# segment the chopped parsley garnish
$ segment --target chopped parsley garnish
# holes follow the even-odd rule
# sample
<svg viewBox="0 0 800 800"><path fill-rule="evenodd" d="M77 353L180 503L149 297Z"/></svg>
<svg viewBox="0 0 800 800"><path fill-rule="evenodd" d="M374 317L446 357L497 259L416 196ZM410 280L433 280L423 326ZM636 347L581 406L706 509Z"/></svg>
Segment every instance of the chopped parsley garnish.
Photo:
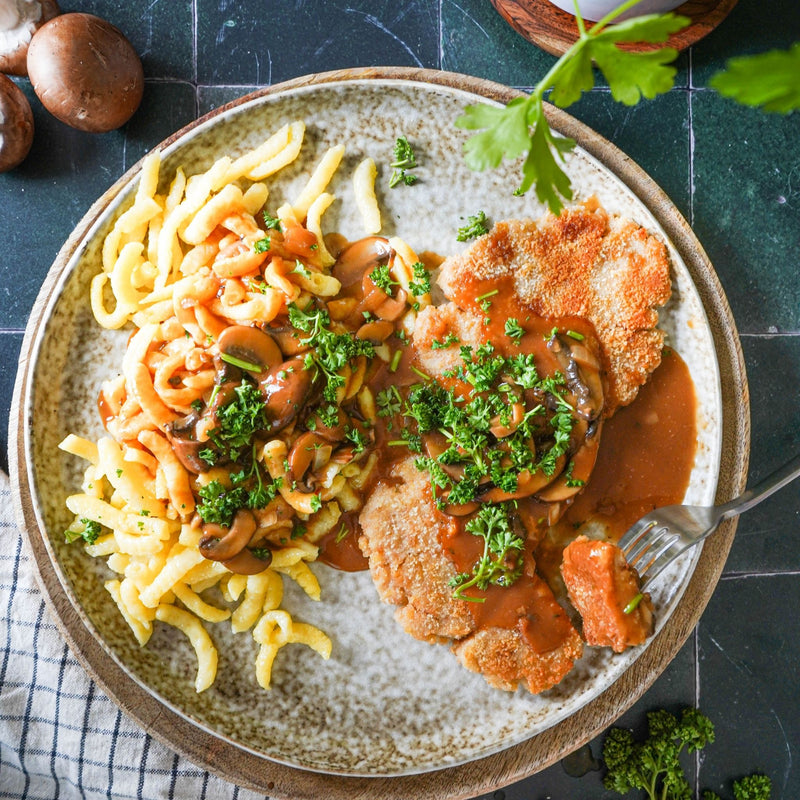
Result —
<svg viewBox="0 0 800 800"><path fill-rule="evenodd" d="M263 211L262 215L266 228L281 231L281 223L279 219L270 215L267 211Z"/></svg>
<svg viewBox="0 0 800 800"><path fill-rule="evenodd" d="M338 372L359 356L373 358L375 354L374 346L370 341L358 338L350 333L335 333L330 330L330 318L326 310L310 307L304 310L293 303L289 305L289 321L294 327L309 335L299 341L312 349L305 354L304 365L305 369L312 369L325 378L323 397L326 401L335 402L337 389L345 385L347 379Z"/></svg>
<svg viewBox="0 0 800 800"><path fill-rule="evenodd" d="M470 573L461 573L450 580L450 586L455 588L454 598L475 602L485 602L485 597L478 597L465 594L467 590L474 587L483 591L491 585L510 586L521 576L523 567L522 551L524 543L514 532L510 517L510 509L507 504L486 504L481 507L473 518L466 523L465 527L468 533L484 538L484 551Z"/></svg>
<svg viewBox="0 0 800 800"><path fill-rule="evenodd" d="M393 291L392 287L399 285L397 281L393 279L390 273L390 269L388 264L381 264L374 269L370 274L370 279L386 294L391 297Z"/></svg>
<svg viewBox="0 0 800 800"><path fill-rule="evenodd" d="M264 400L260 391L254 384L244 381L234 389L234 396L231 401L216 411L218 425L209 432L209 439L220 453L228 460L236 462L250 446L255 433L265 428L267 423ZM204 455L200 456L208 463L216 463L210 461Z"/></svg>
<svg viewBox="0 0 800 800"><path fill-rule="evenodd" d="M440 349L445 349L454 344L459 344L460 342L459 338L454 333L450 332L442 341L434 339L431 343L431 349L435 350Z"/></svg>
<svg viewBox="0 0 800 800"><path fill-rule="evenodd" d="M408 174L407 170L417 167L415 152L405 136L399 136L396 141L393 150L394 159L390 165L393 171L389 181L389 186L393 188L399 184L412 185L417 182L418 178L414 175Z"/></svg>
<svg viewBox="0 0 800 800"><path fill-rule="evenodd" d="M524 335L525 334L525 330L519 323L517 319L513 318L508 318L505 323L505 335L512 339L518 344Z"/></svg>
<svg viewBox="0 0 800 800"><path fill-rule="evenodd" d="M203 502L197 504L196 509L203 522L217 524L227 527L231 525L233 518L238 510L247 506L248 492L244 487L240 486L228 489L218 480L213 480L198 490L198 494Z"/></svg>
<svg viewBox="0 0 800 800"><path fill-rule="evenodd" d="M431 292L430 273L422 262L415 262L412 266L414 280L409 282L409 287L412 294L416 297L422 296Z"/></svg>
<svg viewBox="0 0 800 800"><path fill-rule="evenodd" d="M416 461L417 468L428 472L437 507L465 504L480 499L482 493L492 485L509 494L517 492L521 473L540 472L547 476L554 476L570 454L572 430L575 424L574 410L565 398L567 384L560 373L542 378L538 375L532 353L507 357L497 353L490 341L477 347L465 346L460 347L462 364L444 373L443 377L457 380L462 388L446 387L433 378L413 385L406 393L400 414L416 429L417 438L434 433L443 443L437 455L420 454ZM397 395L385 390L377 396L381 416L397 415ZM395 442L410 441L409 432L405 431Z"/></svg>
<svg viewBox="0 0 800 800"><path fill-rule="evenodd" d="M101 525L96 521L85 518L80 518L79 523L83 526L82 530L76 531L70 527L65 532L65 542L71 543L80 539L84 539L85 543L90 545L95 544L101 533Z"/></svg>
<svg viewBox="0 0 800 800"><path fill-rule="evenodd" d="M470 239L476 238L489 232L488 220L484 211L480 211L475 215L469 216L467 220L467 224L458 228L457 233L457 241L464 242Z"/></svg>
<svg viewBox="0 0 800 800"><path fill-rule="evenodd" d="M254 242L253 248L256 253L264 253L270 250L271 246L271 241L269 237L264 237Z"/></svg>
<svg viewBox="0 0 800 800"><path fill-rule="evenodd" d="M378 407L377 415L380 417L391 417L399 414L402 408L402 398L398 390L395 386L391 386L378 392L376 396L376 403Z"/></svg>
<svg viewBox="0 0 800 800"><path fill-rule="evenodd" d="M228 489L218 480L214 479L197 491L202 502L197 505L196 509L204 523L215 523L226 527L230 526L237 511L243 508L251 509L264 508L276 497L281 484L280 478L265 484L257 462L253 460L249 469L243 469L239 472L230 474L232 486Z"/></svg>

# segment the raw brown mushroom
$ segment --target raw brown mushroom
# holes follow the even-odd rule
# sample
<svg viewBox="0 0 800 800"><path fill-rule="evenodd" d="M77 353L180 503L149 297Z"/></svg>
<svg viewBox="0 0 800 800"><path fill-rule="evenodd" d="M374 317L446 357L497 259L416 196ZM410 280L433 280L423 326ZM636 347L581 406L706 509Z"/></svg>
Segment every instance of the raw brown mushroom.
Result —
<svg viewBox="0 0 800 800"><path fill-rule="evenodd" d="M4 75L0 75L0 172L8 171L22 162L29 152L33 140L34 128L33 114L27 99L21 89L12 81Z"/></svg>
<svg viewBox="0 0 800 800"><path fill-rule="evenodd" d="M47 110L64 123L78 129L90 132L106 132L120 127L127 122L139 106L143 94L144 80L142 64L132 45L114 25L91 14L71 13L58 16L46 23L34 34L28 49L27 67L33 89Z"/></svg>
<svg viewBox="0 0 800 800"><path fill-rule="evenodd" d="M33 34L46 22L59 14L60 10L55 0L3 0L0 4L0 72L21 77L27 76L27 51Z"/></svg>

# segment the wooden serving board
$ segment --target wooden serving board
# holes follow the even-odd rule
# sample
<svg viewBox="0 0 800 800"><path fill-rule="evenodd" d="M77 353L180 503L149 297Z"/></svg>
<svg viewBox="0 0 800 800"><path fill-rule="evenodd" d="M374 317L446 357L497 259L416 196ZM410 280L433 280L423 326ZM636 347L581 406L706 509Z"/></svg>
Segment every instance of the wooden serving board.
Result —
<svg viewBox="0 0 800 800"><path fill-rule="evenodd" d="M48 608L66 641L91 676L115 703L147 732L202 767L234 783L279 798L298 800L326 797L330 800L393 800L422 797L432 800L459 800L504 787L553 764L606 729L645 692L672 659L693 630L719 579L736 527L736 520L725 521L716 535L705 543L684 597L658 635L618 681L567 719L542 733L491 756L436 771L392 777L356 777L307 771L273 761L215 736L165 704L128 674L94 635L66 596L52 563L47 536L37 515L35 486L26 462L26 402L35 377L32 357L37 327L45 322L48 303L57 291L70 259L105 204L118 192L122 181L96 203L62 249L45 282L31 316L23 343L10 420L10 468L16 515L26 532L28 546ZM593 131L560 110L547 107L553 129L572 138L632 189L660 224L688 267L701 299L712 333L719 367L723 408L723 436L717 493L719 502L738 496L746 484L750 439L748 391L743 357L731 311L711 263L685 220L659 187L629 158ZM521 93L491 82L438 71L401 68L369 68L312 75L258 91L256 96L304 86L340 81L386 79L423 82L462 89L505 104Z"/></svg>
<svg viewBox="0 0 800 800"><path fill-rule="evenodd" d="M556 7L548 0L491 0L494 7L509 24L526 39L553 55L560 56L578 39L578 32L574 16ZM676 9L674 13L689 17L693 21L688 27L669 37L666 44L679 50L684 50L708 34L722 22L736 4L738 0L689 0ZM666 45L632 45L631 50L642 51L655 49Z"/></svg>

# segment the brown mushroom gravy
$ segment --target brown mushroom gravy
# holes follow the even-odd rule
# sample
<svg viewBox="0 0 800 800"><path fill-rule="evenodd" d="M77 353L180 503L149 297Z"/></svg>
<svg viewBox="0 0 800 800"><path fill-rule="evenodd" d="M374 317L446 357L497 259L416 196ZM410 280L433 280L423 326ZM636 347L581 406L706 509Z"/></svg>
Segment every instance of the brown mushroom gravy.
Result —
<svg viewBox="0 0 800 800"><path fill-rule="evenodd" d="M331 273L342 285L337 295L292 308L269 325L229 326L207 350L216 372L214 389L192 412L167 428L176 456L194 476L221 470L250 486L266 484L265 506L281 500L267 472L255 461L255 442L263 443L276 433L289 434L284 471L293 488L309 497L320 491L325 464L358 464L376 456L378 464L359 491L363 502L377 482L393 482L392 466L414 455L420 469L432 469L431 510L445 523L441 546L461 577L453 591L468 604L478 627L515 628L540 653L555 648L571 630L566 613L544 587L557 584L561 551L589 520L604 524L613 539L653 506L681 501L688 483L695 449L695 399L689 371L676 352L666 349L662 363L631 405L604 419L603 355L592 324L581 318L543 319L518 302L510 282L476 282L461 286L451 301L474 321L480 336L468 345L443 329L444 338L412 338L403 326L406 313L426 291L427 268L420 263L419 285L402 286L390 276L395 254L386 238L371 237L351 243L329 236L325 243L337 259ZM202 554L245 574L267 565L276 543L257 539L258 513L241 504L226 524L203 518ZM427 395L430 408L442 403L457 411L478 401L486 414L475 464L488 459L479 475L464 451L451 444L451 432L439 423L429 427L409 410L419 393ZM501 507L522 547L502 555L501 578L482 584L469 578L484 553L485 539L470 530L482 508ZM368 565L358 546L358 511L344 509L338 522L319 542L319 561L344 571L364 570ZM252 418L243 439L219 440L226 408L245 395ZM336 380L336 363L351 370L377 401L377 414L371 419L356 395L345 396ZM435 351L456 367L425 370L426 359ZM326 361L321 350L342 346L342 361ZM427 253L424 264L434 268L441 259ZM109 417L102 394L99 403L102 419Z"/></svg>

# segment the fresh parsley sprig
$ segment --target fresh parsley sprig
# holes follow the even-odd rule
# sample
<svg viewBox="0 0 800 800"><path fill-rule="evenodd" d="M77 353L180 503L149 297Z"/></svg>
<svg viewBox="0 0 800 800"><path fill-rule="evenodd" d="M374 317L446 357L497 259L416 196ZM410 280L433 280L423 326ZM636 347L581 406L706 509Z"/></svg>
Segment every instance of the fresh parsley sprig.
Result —
<svg viewBox="0 0 800 800"><path fill-rule="evenodd" d="M744 105L758 107L765 111L784 114L800 109L800 41L785 50L774 50L755 55L738 57L727 62L726 69L712 77L710 85L722 95Z"/></svg>
<svg viewBox="0 0 800 800"><path fill-rule="evenodd" d="M716 739L713 722L696 708L685 708L679 718L665 709L658 709L647 713L648 733L644 740L637 740L631 730L617 727L611 728L607 733L603 746L603 758L606 768L604 784L607 789L626 796L632 790L641 790L649 800L688 800L695 796L684 772L680 757L683 751L691 753L701 750ZM733 782L734 800L769 800L771 793L771 781L766 775L754 774ZM719 795L710 791L703 791L702 800L720 800Z"/></svg>
<svg viewBox="0 0 800 800"><path fill-rule="evenodd" d="M550 128L544 108L545 93L551 91L550 100L561 108L568 107L594 86L593 64L597 66L608 82L613 99L626 105L634 105L643 97L650 99L672 88L677 69L671 65L679 51L668 47L638 53L620 49L619 45L634 43L663 43L671 35L690 24L690 19L675 14L647 15L612 24L622 14L634 6L640 0L629 0L587 29L576 4L575 12L579 35L577 40L560 58L527 96L514 99L505 106L496 107L485 104L468 106L455 124L462 129L480 131L469 138L464 146L466 164L477 171L498 167L503 158L515 159L527 153L522 169L522 178L518 194L534 188L537 198L557 214L563 207L563 201L572 199L572 183L560 163L575 144L573 140L556 135Z"/></svg>
<svg viewBox="0 0 800 800"><path fill-rule="evenodd" d="M393 150L394 158L390 165L393 171L388 184L392 188L400 184L412 185L418 181L417 176L408 173L407 170L414 169L417 165L415 152L405 136L400 136L396 140Z"/></svg>
<svg viewBox="0 0 800 800"><path fill-rule="evenodd" d="M509 586L515 582L522 573L523 565L521 554L524 543L514 532L510 517L510 510L507 504L487 505L481 507L473 518L465 526L468 533L484 538L484 551L470 573L461 573L450 579L450 586L455 588L454 598L474 602L485 602L485 596L469 595L465 592L473 587L483 591L491 585Z"/></svg>

